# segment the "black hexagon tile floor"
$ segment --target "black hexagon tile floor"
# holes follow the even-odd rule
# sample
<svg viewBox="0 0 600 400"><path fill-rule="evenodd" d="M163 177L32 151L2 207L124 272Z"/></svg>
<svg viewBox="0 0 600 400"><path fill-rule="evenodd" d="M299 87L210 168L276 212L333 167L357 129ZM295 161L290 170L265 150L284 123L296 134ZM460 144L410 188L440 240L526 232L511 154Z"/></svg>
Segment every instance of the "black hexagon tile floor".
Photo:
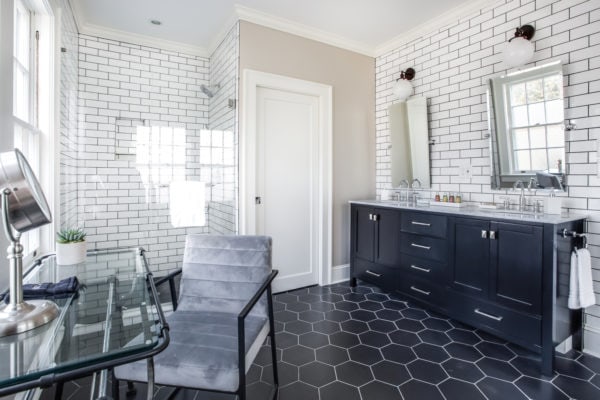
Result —
<svg viewBox="0 0 600 400"><path fill-rule="evenodd" d="M500 400L537 399L544 400L565 399L600 400L600 359L575 351L556 357L556 373L551 377L540 376L536 355L495 337L429 311L416 307L403 299L366 284L351 288L346 283L322 287L312 287L276 295L274 301L280 384L279 400L303 399L384 400L481 399ZM269 346L266 342L247 374L249 400L263 400L267 398L272 384L272 369ZM223 399L232 397L209 395L183 390L175 399ZM86 398L85 381L73 384L78 388L70 399ZM169 392L163 388L158 388L157 399L165 398ZM143 387L136 397L145 398ZM51 390L44 393L44 398L51 398Z"/></svg>

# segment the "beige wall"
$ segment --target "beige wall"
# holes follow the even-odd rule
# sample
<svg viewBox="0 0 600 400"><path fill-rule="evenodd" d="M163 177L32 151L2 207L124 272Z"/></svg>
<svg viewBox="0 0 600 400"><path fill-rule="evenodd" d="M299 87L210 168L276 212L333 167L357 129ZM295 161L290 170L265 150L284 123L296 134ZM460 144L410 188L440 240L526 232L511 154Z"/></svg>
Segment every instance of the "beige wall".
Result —
<svg viewBox="0 0 600 400"><path fill-rule="evenodd" d="M242 21L240 25L240 75L243 80L243 69L251 69L331 85L333 89L333 266L349 263L350 241L350 209L347 201L354 199L375 198L375 63L373 58L279 31ZM241 81L240 88L244 87Z"/></svg>

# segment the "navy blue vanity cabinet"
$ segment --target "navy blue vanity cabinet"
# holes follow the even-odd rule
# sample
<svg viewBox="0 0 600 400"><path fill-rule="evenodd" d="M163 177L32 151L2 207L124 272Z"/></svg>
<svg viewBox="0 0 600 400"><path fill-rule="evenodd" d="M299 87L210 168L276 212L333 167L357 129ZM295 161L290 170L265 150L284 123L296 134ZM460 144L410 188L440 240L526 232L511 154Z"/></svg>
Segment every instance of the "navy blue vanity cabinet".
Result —
<svg viewBox="0 0 600 400"><path fill-rule="evenodd" d="M570 310L567 306L569 288L570 252L575 245L582 245L577 238L561 236L561 231L584 232L584 219L547 216L518 219L489 217L476 212L446 212L439 210L420 210L391 207L387 208L353 203L351 207L352 218L351 233L351 285L356 285L356 279L364 280L401 295L418 305L438 312L541 354L541 371L547 375L552 375L555 346L569 337L573 338L574 347L580 347L582 316L581 310Z"/></svg>
<svg viewBox="0 0 600 400"><path fill-rule="evenodd" d="M351 265L352 277L355 282L356 278L373 283L390 290L395 288L397 275L395 270L398 266L400 257L398 238L400 227L400 215L399 210L364 206L358 206L352 205L351 232L351 250L352 254Z"/></svg>

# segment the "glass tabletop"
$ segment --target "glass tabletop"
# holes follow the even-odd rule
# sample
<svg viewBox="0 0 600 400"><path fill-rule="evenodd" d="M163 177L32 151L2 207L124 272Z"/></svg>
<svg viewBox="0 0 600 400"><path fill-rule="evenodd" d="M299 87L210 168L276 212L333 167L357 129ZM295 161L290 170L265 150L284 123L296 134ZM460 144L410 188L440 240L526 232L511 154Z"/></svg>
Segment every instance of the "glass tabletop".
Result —
<svg viewBox="0 0 600 400"><path fill-rule="evenodd" d="M60 314L56 319L45 325L21 334L0 338L0 389L24 382L32 381L49 374L75 370L80 368L112 361L119 365L119 360L127 356L144 353L155 349L161 341L161 326L159 322L157 300L147 285L147 279L150 275L142 249L89 251L85 263L73 265L58 265L53 254L37 260L24 278L24 284L50 282L56 282L75 275L81 285L78 292L62 298L50 298L59 306Z"/></svg>

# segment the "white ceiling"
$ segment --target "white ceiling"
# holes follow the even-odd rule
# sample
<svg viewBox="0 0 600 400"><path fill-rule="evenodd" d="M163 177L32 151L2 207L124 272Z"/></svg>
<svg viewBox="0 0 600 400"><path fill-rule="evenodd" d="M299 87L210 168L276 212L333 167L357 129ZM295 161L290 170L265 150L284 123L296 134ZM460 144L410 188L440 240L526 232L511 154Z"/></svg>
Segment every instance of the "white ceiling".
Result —
<svg viewBox="0 0 600 400"><path fill-rule="evenodd" d="M104 31L133 33L135 37L143 37L184 44L200 53L208 51L221 39L224 29L229 29L235 19L240 18L301 34L305 32L313 38L365 53L374 53L376 49L420 25L439 16L450 15L469 3L481 3L481 0L191 0L70 0L80 29L84 33ZM151 19L161 20L162 26L150 24Z"/></svg>

